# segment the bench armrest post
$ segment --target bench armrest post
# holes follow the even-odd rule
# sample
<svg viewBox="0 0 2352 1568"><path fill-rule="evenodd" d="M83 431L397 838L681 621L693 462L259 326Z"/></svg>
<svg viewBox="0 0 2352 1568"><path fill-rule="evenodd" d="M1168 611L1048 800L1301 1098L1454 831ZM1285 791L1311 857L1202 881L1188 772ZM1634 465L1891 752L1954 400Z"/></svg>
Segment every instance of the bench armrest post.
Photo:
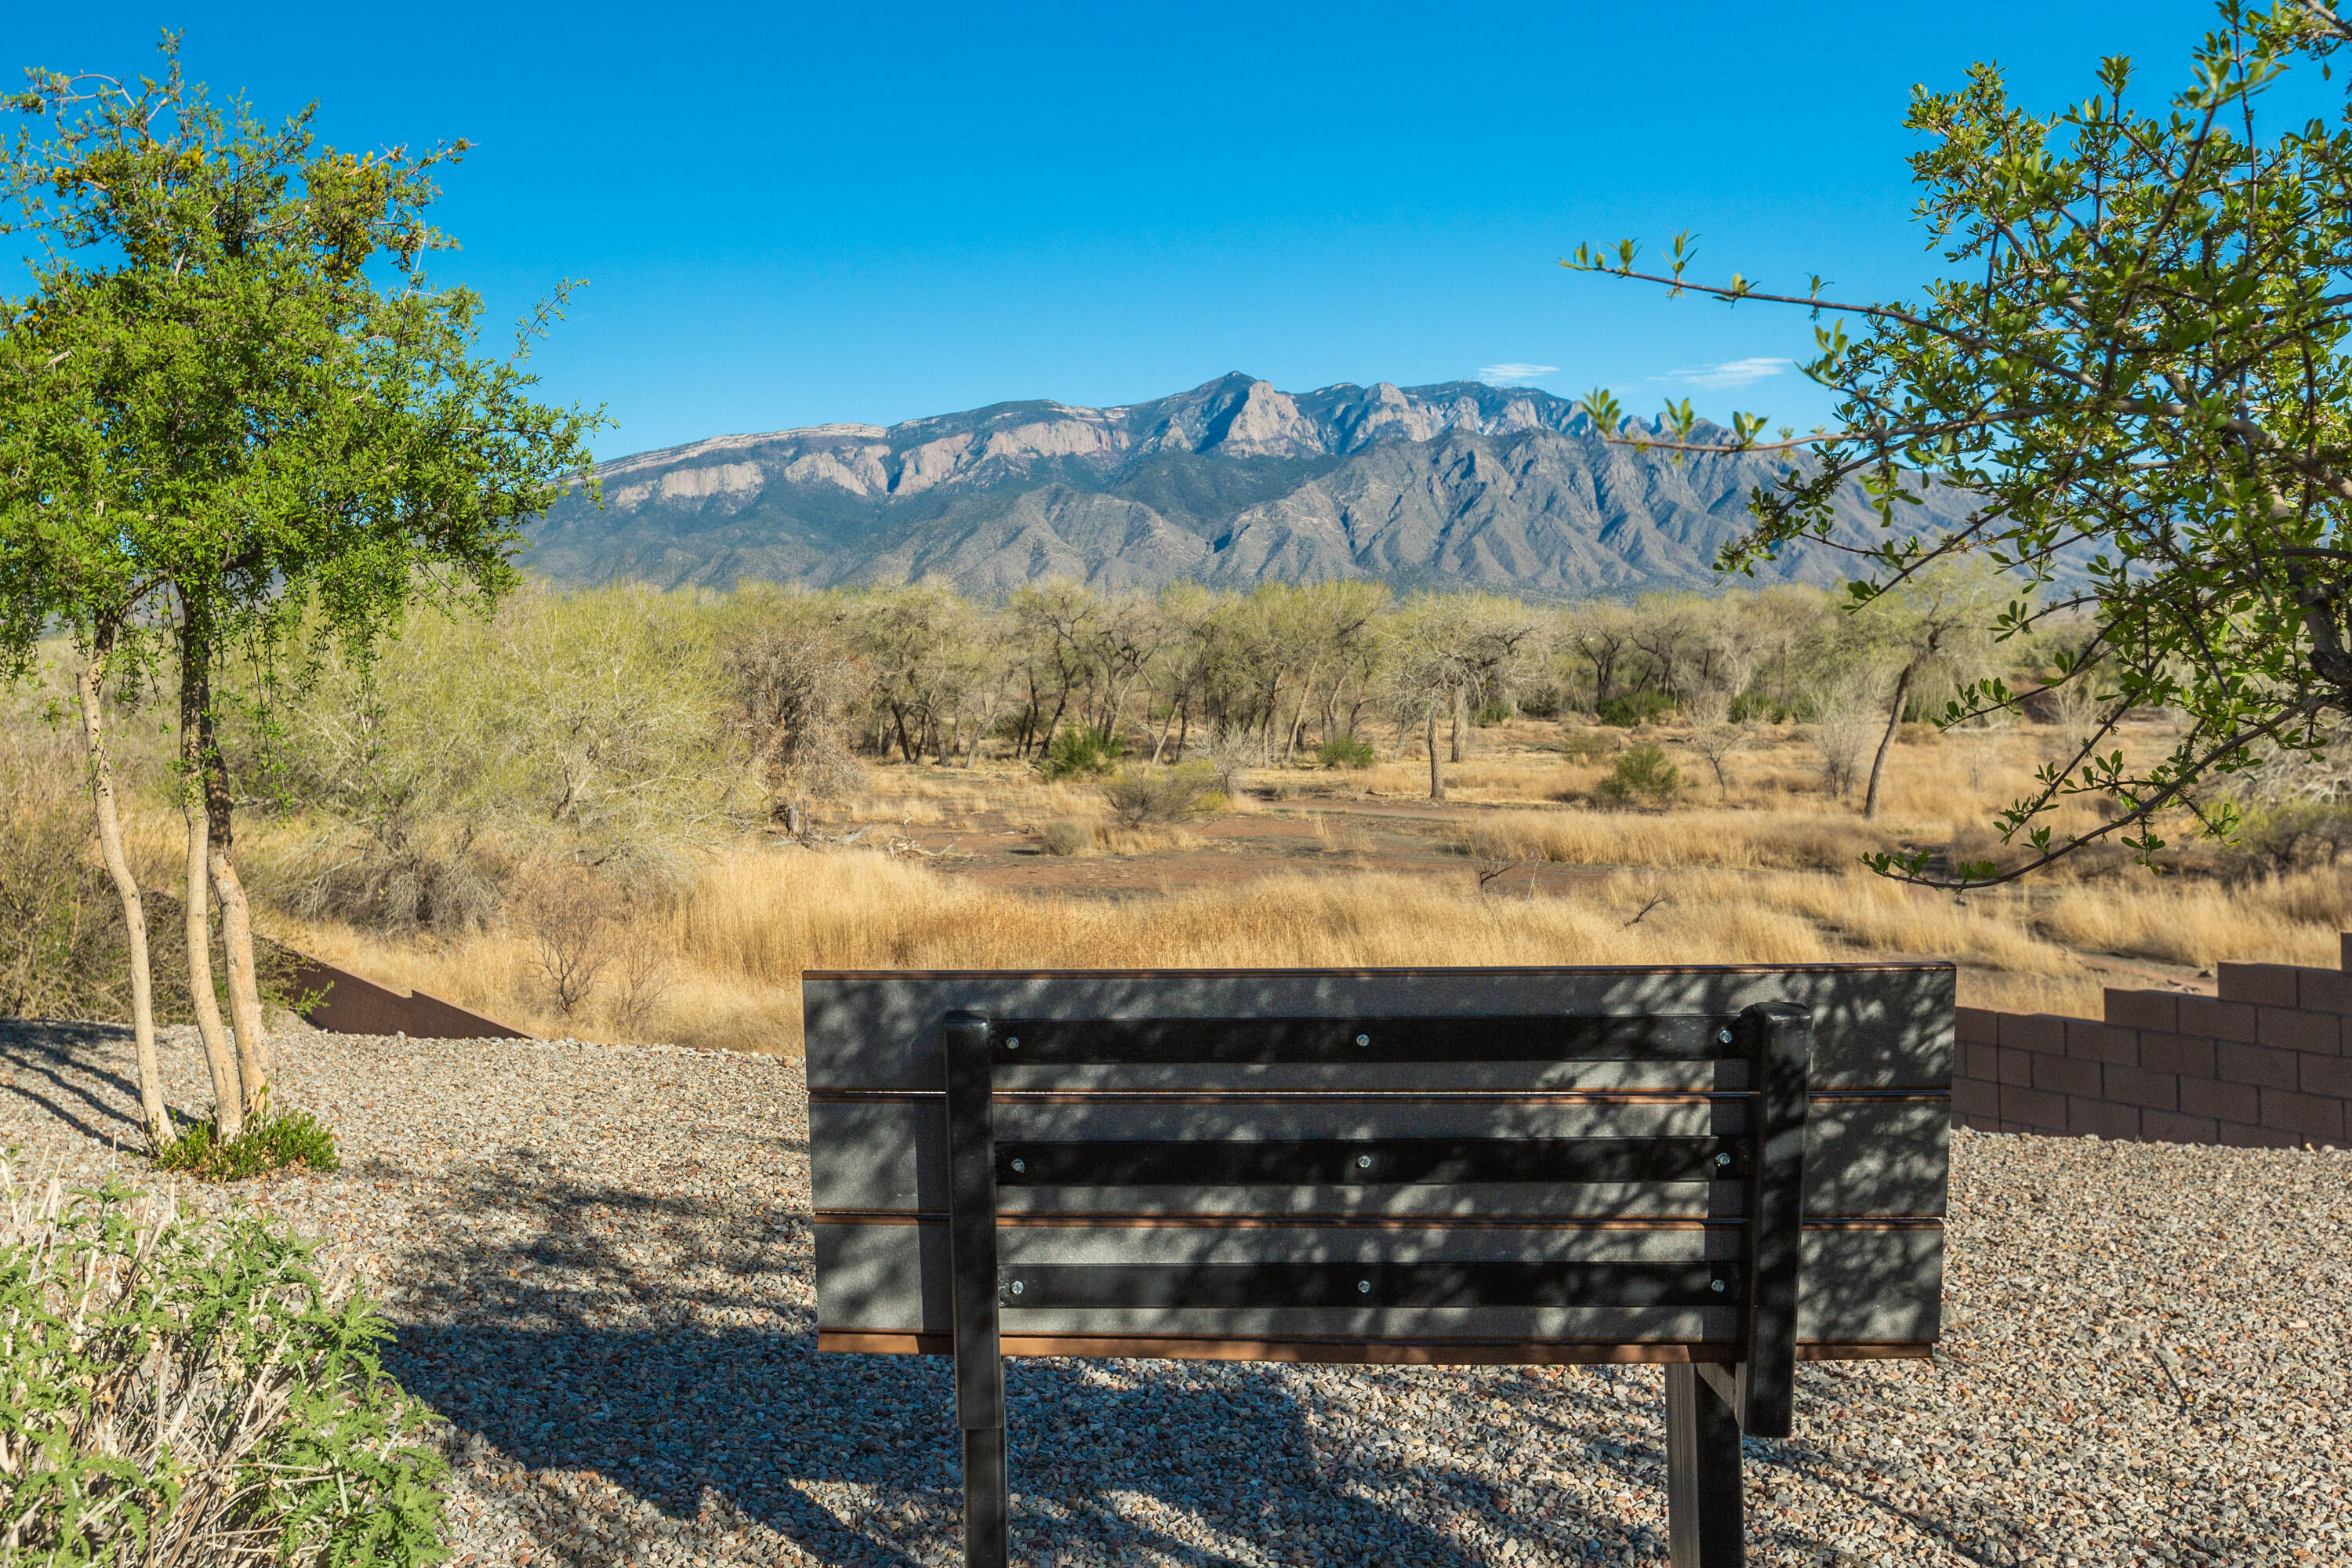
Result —
<svg viewBox="0 0 2352 1568"><path fill-rule="evenodd" d="M1003 1365L999 1334L999 1281L992 1119L992 1070L988 1019L981 1014L958 1010L944 1017L943 1048L950 1165L950 1238L957 1417L962 1438L965 1489L965 1563L968 1568L1003 1568L1007 1562L1009 1506Z"/></svg>
<svg viewBox="0 0 2352 1568"><path fill-rule="evenodd" d="M1790 1435L1793 1411L1793 1370L1802 1240L1804 1157L1810 1095L1811 1014L1801 1005L1776 1003L1750 1005L1741 1015L1750 1051L1750 1134L1752 1152L1746 1197L1749 1283L1737 1406L1742 1429L1750 1436L1782 1438Z"/></svg>

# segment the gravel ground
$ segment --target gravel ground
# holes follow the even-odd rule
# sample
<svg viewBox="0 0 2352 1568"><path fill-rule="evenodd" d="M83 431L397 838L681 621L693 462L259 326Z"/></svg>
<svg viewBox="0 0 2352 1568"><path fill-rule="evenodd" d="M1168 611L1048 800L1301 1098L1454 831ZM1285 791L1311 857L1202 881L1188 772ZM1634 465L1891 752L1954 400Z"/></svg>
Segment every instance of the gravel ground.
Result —
<svg viewBox="0 0 2352 1568"><path fill-rule="evenodd" d="M344 1171L188 1194L206 1208L248 1200L281 1213L365 1268L402 1327L394 1369L450 1424L452 1542L462 1563L950 1563L959 1560L952 1403L944 1359L814 1355L803 1101L798 1064L773 1058L548 1043L439 1042L289 1033L279 1100L320 1111L341 1133ZM1770 1563L2352 1563L2352 1153L2242 1151L1955 1133L1947 1333L1937 1361L1801 1367L1796 1439L1748 1445L1752 1559ZM1388 1369L1056 1361L1011 1363L1016 1559L1024 1563L1633 1563L1664 1556L1662 1383L1653 1370ZM124 1031L84 1025L0 1025L0 1137L49 1169L96 1176L133 1133ZM165 1047L174 1106L202 1104L200 1058L178 1033Z"/></svg>

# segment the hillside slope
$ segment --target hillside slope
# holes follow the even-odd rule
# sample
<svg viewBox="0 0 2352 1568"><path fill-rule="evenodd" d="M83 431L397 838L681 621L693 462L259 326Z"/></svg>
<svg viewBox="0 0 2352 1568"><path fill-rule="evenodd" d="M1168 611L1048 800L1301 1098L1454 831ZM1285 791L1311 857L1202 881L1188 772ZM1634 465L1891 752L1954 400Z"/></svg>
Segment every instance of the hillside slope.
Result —
<svg viewBox="0 0 2352 1568"><path fill-rule="evenodd" d="M992 597L1024 583L1060 574L1108 588L1150 588L1184 578L1239 588L1270 579L1377 578L1402 589L1463 585L1548 599L1713 584L1715 552L1746 526L1748 492L1774 478L1776 460L1756 457L1671 458L1609 444L1569 402L1538 390L1459 383L1413 388L1341 385L1296 396L1239 374L1157 401L1106 410L1027 401L884 426L847 424L710 439L603 464L604 509L567 497L532 529L529 566L557 581L727 585L744 576L825 587L941 577L968 594ZM1768 574L1781 580L1830 583L1852 572L1851 557L1818 544L1790 550ZM1862 542L1877 531L1857 490L1841 503L1840 540ZM1916 511L1929 527L1961 514L1961 498L1943 493Z"/></svg>

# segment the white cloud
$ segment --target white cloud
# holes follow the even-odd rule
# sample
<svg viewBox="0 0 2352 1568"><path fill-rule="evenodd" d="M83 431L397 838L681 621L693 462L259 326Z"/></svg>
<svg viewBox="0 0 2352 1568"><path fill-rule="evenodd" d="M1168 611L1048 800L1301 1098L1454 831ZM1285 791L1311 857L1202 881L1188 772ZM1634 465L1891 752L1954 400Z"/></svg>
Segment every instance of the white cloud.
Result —
<svg viewBox="0 0 2352 1568"><path fill-rule="evenodd" d="M1659 382L1710 391L1737 389L1781 374L1792 368L1794 362L1785 358L1754 357L1710 365L1684 368L1653 379Z"/></svg>
<svg viewBox="0 0 2352 1568"><path fill-rule="evenodd" d="M1524 384L1557 372L1557 366L1519 363L1506 363L1482 367L1476 374L1476 379L1486 384L1504 385Z"/></svg>

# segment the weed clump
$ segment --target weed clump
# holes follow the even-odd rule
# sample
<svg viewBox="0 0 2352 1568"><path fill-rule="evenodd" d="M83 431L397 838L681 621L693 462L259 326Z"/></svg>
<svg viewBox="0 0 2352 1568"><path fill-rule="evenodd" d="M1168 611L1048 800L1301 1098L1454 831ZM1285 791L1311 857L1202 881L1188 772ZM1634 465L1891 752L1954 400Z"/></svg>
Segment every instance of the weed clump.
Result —
<svg viewBox="0 0 2352 1568"><path fill-rule="evenodd" d="M202 1121L184 1129L159 1154L155 1163L162 1169L180 1172L204 1181L234 1182L296 1166L324 1173L340 1169L340 1160L331 1131L308 1112L297 1110L249 1119L235 1140L222 1141L215 1121Z"/></svg>
<svg viewBox="0 0 2352 1568"><path fill-rule="evenodd" d="M1102 787L1115 817L1123 826L1129 827L1191 821L1216 811L1226 804L1226 797L1219 788L1215 769L1209 762L1195 760L1168 767L1125 770Z"/></svg>
<svg viewBox="0 0 2352 1568"><path fill-rule="evenodd" d="M1110 773L1117 765L1125 751L1121 740L1112 731L1074 726L1057 732L1037 768L1046 781L1053 782L1083 775L1097 775Z"/></svg>
<svg viewBox="0 0 2352 1568"><path fill-rule="evenodd" d="M1601 699L1596 705L1595 715L1601 724L1619 728L1633 728L1660 720L1676 707L1675 700L1661 691L1648 690Z"/></svg>
<svg viewBox="0 0 2352 1568"><path fill-rule="evenodd" d="M1070 857L1081 854L1092 847L1094 836L1091 826L1086 822L1071 818L1060 818L1045 822L1039 831L1047 853L1059 857Z"/></svg>
<svg viewBox="0 0 2352 1568"><path fill-rule="evenodd" d="M1601 797L1613 804L1664 803L1682 788L1682 782L1678 768L1668 759L1662 746L1647 742L1632 747L1620 755L1611 773L1597 786Z"/></svg>
<svg viewBox="0 0 2352 1568"><path fill-rule="evenodd" d="M0 1156L0 1312L13 1327L0 1342L10 1429L20 1435L9 1479L6 1560L112 1566L158 1563L319 1568L418 1568L445 1561L440 1455L416 1442L431 1415L382 1370L378 1348L393 1332L378 1304L316 1268L310 1248L283 1226L244 1215L197 1221L119 1184L67 1192L57 1183L21 1179L13 1161Z"/></svg>
<svg viewBox="0 0 2352 1568"><path fill-rule="evenodd" d="M1327 768L1361 769L1371 765L1376 760L1376 753L1370 743L1353 735L1339 735L1325 741L1317 750L1316 756L1318 765Z"/></svg>

